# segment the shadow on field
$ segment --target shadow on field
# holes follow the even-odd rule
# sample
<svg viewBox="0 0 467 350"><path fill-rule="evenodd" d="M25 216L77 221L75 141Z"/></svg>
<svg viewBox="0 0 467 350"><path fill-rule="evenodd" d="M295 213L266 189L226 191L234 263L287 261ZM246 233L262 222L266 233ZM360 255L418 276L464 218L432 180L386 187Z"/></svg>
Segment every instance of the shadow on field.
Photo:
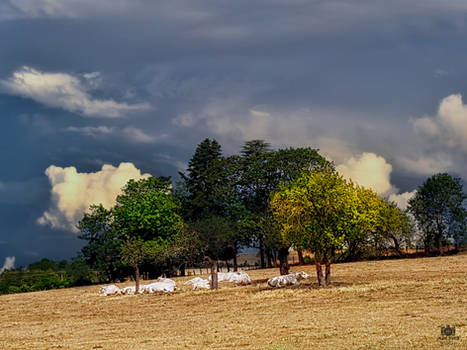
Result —
<svg viewBox="0 0 467 350"><path fill-rule="evenodd" d="M255 291L256 293L264 291L275 290L295 289L298 290L309 290L328 289L344 287L353 285L352 283L346 282L338 282L340 281L333 282L328 286L323 287L318 286L317 282L302 281L300 285L292 286L287 286L279 288L270 287L266 284L268 279L260 279L256 280L253 280L251 284L252 286L256 286L259 288Z"/></svg>

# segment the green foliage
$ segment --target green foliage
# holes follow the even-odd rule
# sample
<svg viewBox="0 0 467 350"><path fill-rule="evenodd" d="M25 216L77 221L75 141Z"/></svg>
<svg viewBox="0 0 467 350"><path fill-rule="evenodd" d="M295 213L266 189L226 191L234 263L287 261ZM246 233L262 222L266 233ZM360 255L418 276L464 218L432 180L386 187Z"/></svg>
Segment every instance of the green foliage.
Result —
<svg viewBox="0 0 467 350"><path fill-rule="evenodd" d="M99 271L99 277L103 280L114 280L129 274L128 266L135 268L144 263L161 264L167 256L165 250L182 229L183 223L180 213L180 203L171 193L171 184L168 178L157 178L151 177L137 181L130 180L122 190L122 194L117 197L115 207L108 210L101 205L94 205L90 207L90 212L85 214L77 226L81 233L80 238L87 240L88 244L81 250L85 260L91 267Z"/></svg>
<svg viewBox="0 0 467 350"><path fill-rule="evenodd" d="M358 238L347 239L345 243L345 249L341 255L341 260L345 260L349 261L353 260L377 258L386 253L395 253L398 255L403 255L402 248L403 243L407 248L414 235L414 231L412 221L406 213L399 209L395 203L378 198L372 205L378 211L374 213L376 219L372 224L372 228L365 234Z"/></svg>
<svg viewBox="0 0 467 350"><path fill-rule="evenodd" d="M422 232L426 252L429 253L435 248L439 249L442 246L448 244L459 244L466 241L467 235L467 212L464 206L464 202L467 197L463 192L462 185L459 178L454 178L446 173L434 175L426 180L423 185L418 188L415 194L409 201L408 209L416 219L419 228Z"/></svg>
<svg viewBox="0 0 467 350"><path fill-rule="evenodd" d="M70 278L65 273L51 270L47 271L29 271L15 270L6 272L0 275L0 293L2 294L43 290L52 289L63 288L71 286Z"/></svg>
<svg viewBox="0 0 467 350"><path fill-rule="evenodd" d="M180 205L170 193L169 183L165 186L161 186L161 180L154 178L149 178L137 181L131 180L128 183L123 189L123 194L117 197L116 204L112 211L113 222L112 227L121 239L126 240L133 238L145 241L153 239L168 239L179 231L182 221L180 214L179 216Z"/></svg>
<svg viewBox="0 0 467 350"><path fill-rule="evenodd" d="M98 282L96 276L94 272L91 268L86 262L82 254L78 254L78 257L72 258L72 262L65 266L65 271L70 281L71 285L76 286L87 285Z"/></svg>
<svg viewBox="0 0 467 350"><path fill-rule="evenodd" d="M239 222L245 213L245 208L239 200L237 191L239 158L235 156L223 158L220 145L214 140L205 139L197 147L194 154L189 163L187 174L181 174L183 180L182 189L179 193L180 198L184 208L183 212L187 225L186 229L200 240L195 244L198 249L197 254L191 254L192 259L195 256L202 259L206 256L212 259L230 259L235 256L240 243L245 241L243 231L239 229Z"/></svg>
<svg viewBox="0 0 467 350"><path fill-rule="evenodd" d="M301 176L303 172L308 170L321 171L327 167L332 168L331 164L314 149L308 148L292 148L272 150L268 144L262 140L253 140L245 143L242 149L238 170L238 188L240 199L247 211L241 223L241 227L250 234L250 241L256 243L260 249L278 249L290 247L290 242L284 239L285 237L281 235L279 227L275 224L269 209L269 204L272 194L279 190L281 184L295 180ZM261 262L264 266L264 258Z"/></svg>
<svg viewBox="0 0 467 350"><path fill-rule="evenodd" d="M240 163L239 186L242 198L248 210L253 213L263 213L267 211L271 194L279 189L280 184L289 182L298 179L306 170L320 171L333 166L314 149L308 148L295 148L280 149L275 151L270 148L269 144L261 140L253 140L245 143L242 150L242 155Z"/></svg>
<svg viewBox="0 0 467 350"><path fill-rule="evenodd" d="M355 185L351 182L347 182L337 173L328 167L326 170L319 172L307 171L297 180L281 186L281 190L274 195L271 201L271 208L276 218L282 226L282 234L285 240L292 243L298 247L314 252L316 262L329 262L335 250L343 248L346 241L358 241L374 228L377 218L380 200L374 192ZM317 281L321 284L319 277Z"/></svg>
<svg viewBox="0 0 467 350"><path fill-rule="evenodd" d="M180 172L183 182L183 192L180 193L183 204L184 216L187 220L191 221L201 217L223 214L223 203L222 198L224 198L222 191L225 183L223 179L225 176L221 147L216 140L211 140L207 138L198 145L193 156L190 161L186 174Z"/></svg>
<svg viewBox="0 0 467 350"><path fill-rule="evenodd" d="M263 249L278 249L291 246L280 233L280 228L272 218L272 214L268 209L271 194L279 189L279 184L298 178L304 170L319 170L333 166L313 149L307 148L272 150L269 144L261 140L253 140L245 143L240 156L222 157L220 145L214 140L205 139L198 146L191 160L186 174L181 174L183 181L178 193L183 207L184 216L192 231L199 232L205 244L207 251L216 256L228 256L229 249L237 250L240 245L253 244ZM213 247L213 242L222 242L223 247ZM208 238L208 233L219 236Z"/></svg>
<svg viewBox="0 0 467 350"><path fill-rule="evenodd" d="M3 272L0 276L0 294L4 294L63 288L74 286L90 284L96 281L92 271L80 255L69 263L65 260L58 262L47 259L42 259L41 261L30 264L27 269L20 269Z"/></svg>
<svg viewBox="0 0 467 350"><path fill-rule="evenodd" d="M120 255L123 261L134 269L137 287L139 283L139 268L145 261L156 265L164 263L169 257L167 248L171 243L176 235L181 231L183 224L180 214L180 204L170 192L171 185L166 178L157 179L152 177L147 179L142 179L138 181L130 180L116 200L116 204L112 211L113 217L112 230L121 241Z"/></svg>
<svg viewBox="0 0 467 350"><path fill-rule="evenodd" d="M84 260L92 269L97 271L99 280L103 282L113 281L128 274L128 269L121 258L120 250L122 245L122 239L112 230L113 216L112 211L106 209L101 205L91 205L89 213L84 213L83 217L79 222L77 226L81 233L79 238L87 241L87 245L82 248L81 252Z"/></svg>
<svg viewBox="0 0 467 350"><path fill-rule="evenodd" d="M232 226L231 221L227 218L219 216L212 216L206 218L194 221L191 225L191 229L198 234L202 243L201 250L204 254L212 259L219 260L227 260L232 259L234 254L236 253L235 248L232 243L232 238L235 234L235 227Z"/></svg>
<svg viewBox="0 0 467 350"><path fill-rule="evenodd" d="M67 265L68 264L66 260L65 260L58 262L44 258L38 262L32 263L29 265L28 269L31 270L35 270L46 271L50 270L55 271L59 271L64 270Z"/></svg>

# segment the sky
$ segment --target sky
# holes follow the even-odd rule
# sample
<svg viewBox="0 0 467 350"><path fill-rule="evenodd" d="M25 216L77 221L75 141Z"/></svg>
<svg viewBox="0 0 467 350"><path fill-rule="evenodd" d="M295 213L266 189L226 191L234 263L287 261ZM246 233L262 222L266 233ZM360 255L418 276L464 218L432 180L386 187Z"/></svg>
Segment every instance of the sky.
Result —
<svg viewBox="0 0 467 350"><path fill-rule="evenodd" d="M84 243L78 236L75 225L89 205L99 201L109 208L128 178L140 179L151 175L177 177L177 173L184 170L197 144L207 137L217 139L226 155L238 153L244 141L262 138L276 147L312 147L333 161L342 174L396 202L403 208L415 189L428 177L439 172L447 172L467 181L467 44L467 3L463 0L386 0L287 0L202 0L159 1L139 0L0 0L0 264L5 268L24 266L41 258L68 259L75 256Z"/></svg>

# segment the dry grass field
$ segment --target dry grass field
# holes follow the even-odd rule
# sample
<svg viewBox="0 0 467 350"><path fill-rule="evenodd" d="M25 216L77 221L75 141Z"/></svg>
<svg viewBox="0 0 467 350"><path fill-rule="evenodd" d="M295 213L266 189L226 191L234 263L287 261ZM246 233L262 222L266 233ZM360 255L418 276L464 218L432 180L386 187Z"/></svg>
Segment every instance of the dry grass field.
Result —
<svg viewBox="0 0 467 350"><path fill-rule="evenodd" d="M246 287L235 287L222 283L218 291L192 291L181 283L188 278L176 279L180 289L174 294L98 297L98 286L0 296L0 349L283 349L467 349L467 254L458 256L352 263L333 265L333 287L317 288L314 279L303 282L301 286L276 290L267 289L266 279L277 274L275 269L249 271L254 283ZM441 326L456 326L457 339L439 340ZM314 265L299 268L312 274Z"/></svg>

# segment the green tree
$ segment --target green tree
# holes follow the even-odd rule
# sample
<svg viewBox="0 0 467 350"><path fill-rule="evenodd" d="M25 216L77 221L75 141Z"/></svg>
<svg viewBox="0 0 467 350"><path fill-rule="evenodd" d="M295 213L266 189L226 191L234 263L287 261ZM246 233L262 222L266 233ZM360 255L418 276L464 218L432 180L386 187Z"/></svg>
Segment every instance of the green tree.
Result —
<svg viewBox="0 0 467 350"><path fill-rule="evenodd" d="M139 289L140 267L145 262L158 265L169 261L169 246L175 241L183 227L183 223L180 213L181 209L178 201L171 193L172 186L168 178L160 178L151 177L137 181L131 179L122 190L122 194L116 198L116 205L108 210L101 205L91 205L89 213L84 214L77 226L81 233L80 237L89 242L82 250L83 257L88 264L99 271L112 281L116 276L121 277L125 275L127 267L131 267L135 276L136 289Z"/></svg>
<svg viewBox="0 0 467 350"><path fill-rule="evenodd" d="M231 222L228 218L219 216L209 216L193 222L192 221L191 228L199 237L202 243L201 251L203 254L205 260L209 263L211 271L211 279L210 283L211 289L218 289L218 278L217 274L218 260L228 260L233 258L236 253L231 244L231 239L235 229L232 227Z"/></svg>
<svg viewBox="0 0 467 350"><path fill-rule="evenodd" d="M140 267L142 263L148 260L155 262L163 261L163 253L181 230L184 224L180 215L180 206L175 197L170 194L171 185L167 178L159 178L152 177L138 181L130 180L122 190L122 194L117 197L115 206L112 211L113 220L111 224L112 230L121 241L121 259L134 269L136 290L139 291Z"/></svg>
<svg viewBox="0 0 467 350"><path fill-rule="evenodd" d="M463 192L461 181L459 178L455 178L446 173L442 173L434 175L426 180L417 190L415 194L409 201L408 209L416 219L419 228L422 233L425 251L426 254L430 254L434 248L438 249L447 244L459 244L466 241L466 228L467 212L464 206L464 202L467 197Z"/></svg>
<svg viewBox="0 0 467 350"><path fill-rule="evenodd" d="M78 254L76 257L72 258L72 262L66 265L65 270L70 279L71 285L75 286L88 285L97 281L95 275L90 267L86 262L82 254Z"/></svg>
<svg viewBox="0 0 467 350"><path fill-rule="evenodd" d="M222 160L222 154L221 147L217 141L206 138L197 147L193 156L189 162L188 166L187 173L180 173L183 183L183 191L180 193L184 212L184 217L190 220L201 217L209 216L213 214L222 214L223 208L222 196L220 196L220 188L222 188L223 169L221 164Z"/></svg>
<svg viewBox="0 0 467 350"><path fill-rule="evenodd" d="M298 180L282 185L280 191L275 194L271 201L271 208L275 216L282 226L282 233L285 240L314 253L318 285L328 285L331 281L331 263L335 250L342 247L346 238L358 239L366 232L370 231L375 222L378 208L373 204L378 200L377 195L371 191L355 185L351 182L347 182L338 174L331 169L327 169L322 172L305 172ZM323 262L325 266L325 276L323 276L322 267Z"/></svg>
<svg viewBox="0 0 467 350"><path fill-rule="evenodd" d="M101 204L97 205L91 205L88 213L84 213L83 218L78 222L77 227L80 231L79 238L88 242L82 249L81 253L85 261L92 269L97 271L99 280L105 282L112 281L123 278L128 272L126 265L121 258L121 247L123 243L120 237L112 230L113 216L112 210L107 210Z"/></svg>
<svg viewBox="0 0 467 350"><path fill-rule="evenodd" d="M243 223L251 234L251 241L256 243L260 251L260 259L262 268L267 265L263 256L267 255L268 266L270 266L272 252L277 251L280 264L280 274L287 274L289 269L288 264L288 252L291 244L283 239L273 221L269 206L271 195L279 189L280 184L295 180L301 176L304 171L308 170L321 171L328 167L332 168L332 164L319 154L316 149L308 148L291 148L272 150L269 144L262 140L254 140L244 143L241 154L239 172L239 189L241 198L248 212Z"/></svg>
<svg viewBox="0 0 467 350"><path fill-rule="evenodd" d="M373 243L378 251L385 250L392 248L399 256L403 255L401 248L402 242L410 242L414 233L413 224L408 214L397 207L396 203L383 200L381 200L379 212L377 218L375 230L373 233Z"/></svg>
<svg viewBox="0 0 467 350"><path fill-rule="evenodd" d="M240 237L241 231L237 230L238 219L243 207L238 200L236 188L236 177L238 166L238 157L223 158L220 145L215 140L205 139L197 147L191 160L186 174L181 174L183 181L179 189L178 194L182 203L184 218L188 226L188 231L196 233L199 238L203 248L199 252L198 256L203 256L209 263L211 267L211 272L212 289L217 288L217 263L218 259L226 260L234 258L234 269L237 269L236 257L238 247L242 241Z"/></svg>
<svg viewBox="0 0 467 350"><path fill-rule="evenodd" d="M396 204L375 196L371 193L367 193L366 203L371 205L372 208L377 208L374 224L371 226L369 231L363 233L357 237L353 236L346 236L343 248L339 257L340 260L349 261L379 257L384 253L392 250L401 257L403 253L400 246L405 242L407 247L414 233L412 221L407 214L398 208Z"/></svg>

